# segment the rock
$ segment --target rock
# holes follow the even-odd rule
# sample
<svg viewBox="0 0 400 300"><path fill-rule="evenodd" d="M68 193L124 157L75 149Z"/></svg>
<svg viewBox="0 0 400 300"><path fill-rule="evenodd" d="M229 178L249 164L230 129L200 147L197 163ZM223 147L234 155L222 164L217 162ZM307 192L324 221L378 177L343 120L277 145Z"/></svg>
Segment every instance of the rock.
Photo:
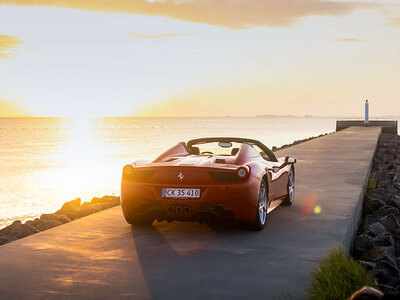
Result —
<svg viewBox="0 0 400 300"><path fill-rule="evenodd" d="M378 284L378 289L381 291L386 294L389 293L397 292L396 288L392 286L384 284ZM389 296L390 297L386 297L389 299L394 299ZM395 299L396 299L395 297L394 300Z"/></svg>
<svg viewBox="0 0 400 300"><path fill-rule="evenodd" d="M78 198L77 199L64 203L64 204L61 209L61 210L78 209L80 208L81 200L82 199Z"/></svg>
<svg viewBox="0 0 400 300"><path fill-rule="evenodd" d="M42 231L58 226L63 224L59 221L55 220L48 220L44 222L38 225L39 226L35 227L41 231Z"/></svg>
<svg viewBox="0 0 400 300"><path fill-rule="evenodd" d="M400 197L396 196L392 197L391 199L389 199L387 204L390 206L395 207L399 209L400 209Z"/></svg>
<svg viewBox="0 0 400 300"><path fill-rule="evenodd" d="M374 238L370 241L371 243L371 248L378 246L393 246L394 244L394 240L392 236L393 235L387 234L385 235L380 235Z"/></svg>
<svg viewBox="0 0 400 300"><path fill-rule="evenodd" d="M59 215L57 214L42 214L40 217L41 220L57 220L59 217Z"/></svg>
<svg viewBox="0 0 400 300"><path fill-rule="evenodd" d="M376 212L378 209L386 205L384 201L377 198L367 196L364 200L364 205L363 210L365 214L368 214Z"/></svg>
<svg viewBox="0 0 400 300"><path fill-rule="evenodd" d="M394 231L395 229L400 227L399 223L397 222L396 217L392 214L390 214L386 216L381 218L379 221L382 225L386 227L389 231Z"/></svg>
<svg viewBox="0 0 400 300"><path fill-rule="evenodd" d="M365 252L362 256L362 260L364 260L374 262L378 261L386 257L387 257L393 260L395 259L394 250L394 248L390 246L377 246Z"/></svg>
<svg viewBox="0 0 400 300"><path fill-rule="evenodd" d="M91 214L91 207L85 207L87 208L82 208L79 212L78 217L81 218Z"/></svg>
<svg viewBox="0 0 400 300"><path fill-rule="evenodd" d="M120 198L115 196L105 196L101 198L103 204L104 203L120 203Z"/></svg>
<svg viewBox="0 0 400 300"><path fill-rule="evenodd" d="M29 220L24 223L27 224L28 224L34 227L35 227L40 223L44 221L38 218L33 219L35 220Z"/></svg>
<svg viewBox="0 0 400 300"><path fill-rule="evenodd" d="M358 260L359 263L365 267L365 269L367 269L369 271L376 266L376 263L371 262L367 261L360 260L359 262Z"/></svg>
<svg viewBox="0 0 400 300"><path fill-rule="evenodd" d="M64 215L59 215L58 219L56 220L64 224L69 222L72 220L70 219L65 215L63 214Z"/></svg>
<svg viewBox="0 0 400 300"><path fill-rule="evenodd" d="M104 203L120 203L120 197L112 196L104 196L101 198L94 197L91 202L92 204L99 203L103 204Z"/></svg>
<svg viewBox="0 0 400 300"><path fill-rule="evenodd" d="M91 204L101 203L100 202L100 198L96 197L94 197L93 199L92 197Z"/></svg>
<svg viewBox="0 0 400 300"><path fill-rule="evenodd" d="M67 210L63 210L62 213L70 219L71 221L76 219L79 218L80 209L75 208L71 208Z"/></svg>
<svg viewBox="0 0 400 300"><path fill-rule="evenodd" d="M23 238L30 235L40 232L41 231L32 226L28 224L20 224L22 225L18 227L9 234L15 237L15 239L18 239Z"/></svg>
<svg viewBox="0 0 400 300"><path fill-rule="evenodd" d="M102 209L104 210L112 207L117 206L120 204L115 202L110 202L108 203L102 203L101 206L102 204Z"/></svg>
<svg viewBox="0 0 400 300"><path fill-rule="evenodd" d="M399 215L399 209L396 207L394 207L388 206L387 205L382 207L375 212L375 216L376 215L380 217L384 217L390 214Z"/></svg>
<svg viewBox="0 0 400 300"><path fill-rule="evenodd" d="M92 213L94 213L98 212L102 210L102 205L99 203L95 203L91 205Z"/></svg>
<svg viewBox="0 0 400 300"><path fill-rule="evenodd" d="M374 237L378 236L383 235L389 234L388 230L381 224L377 222L376 222L367 227L365 231L363 232Z"/></svg>
<svg viewBox="0 0 400 300"><path fill-rule="evenodd" d="M373 238L370 236L366 234L362 234L358 236L357 237L355 241L354 246L354 247L356 254L361 254L366 251L372 248L372 242Z"/></svg>
<svg viewBox="0 0 400 300"><path fill-rule="evenodd" d="M378 221L380 217L374 214L369 214L365 216L363 221L364 227L363 225L364 230L374 223L378 222Z"/></svg>
<svg viewBox="0 0 400 300"><path fill-rule="evenodd" d="M396 255L398 257L400 257L400 239L396 239L394 243L395 256Z"/></svg>
<svg viewBox="0 0 400 300"><path fill-rule="evenodd" d="M91 206L91 202L85 202L83 203L82 203L80 207L83 208L90 207Z"/></svg>
<svg viewBox="0 0 400 300"><path fill-rule="evenodd" d="M382 188L378 187L377 189L376 187L374 194L373 193L373 198L381 199L383 198L381 198L382 196L382 195L386 193L386 190Z"/></svg>
<svg viewBox="0 0 400 300"><path fill-rule="evenodd" d="M0 245L3 245L9 242L9 239L5 236L0 236Z"/></svg>
<svg viewBox="0 0 400 300"><path fill-rule="evenodd" d="M400 272L396 265L395 265L389 261L385 260L380 260L371 271L371 274L377 278L379 284L383 284L393 287L391 286L396 286L399 281L400 273Z"/></svg>
<svg viewBox="0 0 400 300"><path fill-rule="evenodd" d="M10 225L6 227L1 230L0 231L0 236L7 235L12 231L16 229L17 228L22 225L21 221L17 220L18 221L15 221Z"/></svg>

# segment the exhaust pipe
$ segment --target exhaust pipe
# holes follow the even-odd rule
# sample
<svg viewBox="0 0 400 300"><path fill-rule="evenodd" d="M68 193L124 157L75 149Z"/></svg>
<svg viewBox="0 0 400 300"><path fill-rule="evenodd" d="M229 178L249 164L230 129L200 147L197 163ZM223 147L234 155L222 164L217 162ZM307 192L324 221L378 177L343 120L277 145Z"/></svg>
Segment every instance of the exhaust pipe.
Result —
<svg viewBox="0 0 400 300"><path fill-rule="evenodd" d="M168 213L173 214L182 214L182 213L186 214L190 214L192 211L192 207L188 206L179 206L181 205L175 206L171 205L167 207L167 209Z"/></svg>

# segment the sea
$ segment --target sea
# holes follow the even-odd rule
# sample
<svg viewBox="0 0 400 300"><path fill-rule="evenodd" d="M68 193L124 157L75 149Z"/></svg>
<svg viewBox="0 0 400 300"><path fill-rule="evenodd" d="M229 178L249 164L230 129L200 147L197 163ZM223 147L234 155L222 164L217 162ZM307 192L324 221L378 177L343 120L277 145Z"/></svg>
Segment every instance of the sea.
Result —
<svg viewBox="0 0 400 300"><path fill-rule="evenodd" d="M259 117L181 118L148 118L144 117L124 118L0 118L0 229L15 220L23 221L37 217L44 213L56 212L66 202L79 197L83 202L105 195L119 195L121 175L123 166L138 159L153 159L167 149L182 141L203 137L224 136L245 137L259 140L270 147L283 145L297 140L335 131L336 118L328 117Z"/></svg>

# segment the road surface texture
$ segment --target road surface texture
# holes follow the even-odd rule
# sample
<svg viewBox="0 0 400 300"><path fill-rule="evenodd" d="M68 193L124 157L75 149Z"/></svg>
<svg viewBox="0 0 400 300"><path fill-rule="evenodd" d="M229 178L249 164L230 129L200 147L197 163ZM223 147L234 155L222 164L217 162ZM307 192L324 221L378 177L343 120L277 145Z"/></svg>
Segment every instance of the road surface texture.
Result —
<svg viewBox="0 0 400 300"><path fill-rule="evenodd" d="M380 132L380 128L353 127L279 151L278 156L290 155L297 158L296 171L297 186L295 203L290 207L279 207L268 216L266 228L260 232L247 231L234 226L223 226L211 227L194 223L156 223L150 228L133 228L125 222L119 206L5 245L0 247L0 299L11 299L169 299L304 299L306 295L305 289L310 286L310 272L327 251L343 242L367 174ZM313 210L314 205L320 205L321 211Z"/></svg>

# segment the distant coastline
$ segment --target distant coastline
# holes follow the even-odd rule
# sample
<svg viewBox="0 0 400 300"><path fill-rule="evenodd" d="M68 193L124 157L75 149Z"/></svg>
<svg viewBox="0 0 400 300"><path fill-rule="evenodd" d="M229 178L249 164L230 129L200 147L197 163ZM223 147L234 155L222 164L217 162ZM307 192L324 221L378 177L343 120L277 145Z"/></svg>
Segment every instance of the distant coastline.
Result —
<svg viewBox="0 0 400 300"><path fill-rule="evenodd" d="M85 116L81 118L86 119L144 119L148 118L149 119L176 118L176 119L193 118L200 118L198 119L207 118L331 118L347 120L348 119L363 119L363 116L350 116L318 115L307 114L303 115L293 115L289 114L285 115L275 114L259 114L255 115L242 115L244 116L236 115L207 116L194 116L190 115L184 116L151 116L153 115L145 116L140 115L124 116ZM77 117L65 116L27 116L0 116L0 119L71 119ZM377 119L400 119L400 116L372 116L370 120Z"/></svg>
<svg viewBox="0 0 400 300"><path fill-rule="evenodd" d="M293 115L289 114L285 115L265 114L261 115L256 115L256 117L277 117L288 118L286 117L295 118L311 118L315 117L320 118L325 116L317 116L309 114L303 115Z"/></svg>

